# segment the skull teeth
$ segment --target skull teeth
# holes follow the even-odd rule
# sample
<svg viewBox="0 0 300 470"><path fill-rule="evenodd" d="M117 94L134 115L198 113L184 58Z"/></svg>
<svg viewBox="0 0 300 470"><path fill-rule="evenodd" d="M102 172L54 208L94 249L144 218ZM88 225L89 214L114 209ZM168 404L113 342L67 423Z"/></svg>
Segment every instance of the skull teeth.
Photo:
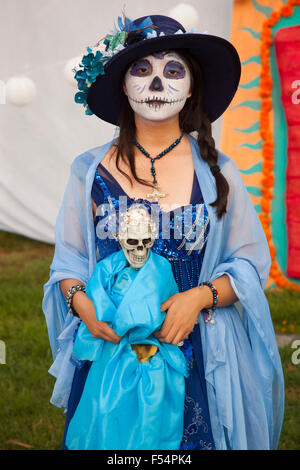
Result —
<svg viewBox="0 0 300 470"><path fill-rule="evenodd" d="M143 261L145 258L145 256L140 256L133 254L132 255L133 259L140 261Z"/></svg>

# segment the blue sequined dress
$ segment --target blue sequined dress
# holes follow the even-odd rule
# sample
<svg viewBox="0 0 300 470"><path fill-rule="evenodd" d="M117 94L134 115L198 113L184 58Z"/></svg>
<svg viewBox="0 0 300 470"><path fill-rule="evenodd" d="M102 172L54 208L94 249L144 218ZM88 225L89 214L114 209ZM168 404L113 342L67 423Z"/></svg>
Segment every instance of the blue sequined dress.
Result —
<svg viewBox="0 0 300 470"><path fill-rule="evenodd" d="M144 202L157 210L159 225L159 236L153 244L152 249L155 253L165 257L170 261L179 292L182 292L197 286L210 225L207 209L205 205L195 171L190 205L166 213L159 210L158 203L140 199L136 201ZM187 360L190 372L189 377L185 379L184 427L180 449L190 449L209 450L215 448L212 435L208 406L206 386L204 371L201 338L198 323L185 341L181 348ZM120 196L126 196L130 205L134 201L124 191L117 181L100 162L96 171L91 196L99 208L103 204L118 205ZM79 402L88 372L91 364L88 360L83 365L75 362L76 368L69 400L62 448L66 450L65 439L69 423ZM118 242L112 238L100 239L97 235L97 224L105 214L97 210L94 226L98 261L121 248Z"/></svg>

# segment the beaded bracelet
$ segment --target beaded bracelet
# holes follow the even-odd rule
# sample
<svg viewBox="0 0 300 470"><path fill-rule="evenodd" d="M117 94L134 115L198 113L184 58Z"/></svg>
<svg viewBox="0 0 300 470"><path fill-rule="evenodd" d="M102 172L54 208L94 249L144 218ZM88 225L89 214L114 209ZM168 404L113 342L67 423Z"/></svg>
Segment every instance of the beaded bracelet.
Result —
<svg viewBox="0 0 300 470"><path fill-rule="evenodd" d="M205 285L208 286L212 290L213 298L213 304L211 308L207 309L203 309L204 313L206 314L205 323L209 323L214 324L215 322L213 318L213 315L216 309L217 304L218 300L218 292L216 288L212 283L208 282L203 282L198 285L201 286Z"/></svg>
<svg viewBox="0 0 300 470"><path fill-rule="evenodd" d="M74 296L75 292L80 291L80 290L85 292L85 286L83 285L74 285L68 290L66 299L68 308L70 314L79 318L81 317L79 315L73 306L72 304L73 294Z"/></svg>

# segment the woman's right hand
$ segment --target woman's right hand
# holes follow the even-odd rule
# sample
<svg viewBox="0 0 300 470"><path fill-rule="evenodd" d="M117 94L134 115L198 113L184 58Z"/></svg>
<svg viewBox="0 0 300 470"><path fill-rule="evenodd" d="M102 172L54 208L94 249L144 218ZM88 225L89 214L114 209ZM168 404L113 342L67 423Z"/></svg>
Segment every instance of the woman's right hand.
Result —
<svg viewBox="0 0 300 470"><path fill-rule="evenodd" d="M97 320L94 304L92 300L82 291L77 291L73 296L72 302L75 309L78 313L93 337L97 338L101 338L116 344L120 342L121 337L115 333L113 329L109 326L107 322Z"/></svg>

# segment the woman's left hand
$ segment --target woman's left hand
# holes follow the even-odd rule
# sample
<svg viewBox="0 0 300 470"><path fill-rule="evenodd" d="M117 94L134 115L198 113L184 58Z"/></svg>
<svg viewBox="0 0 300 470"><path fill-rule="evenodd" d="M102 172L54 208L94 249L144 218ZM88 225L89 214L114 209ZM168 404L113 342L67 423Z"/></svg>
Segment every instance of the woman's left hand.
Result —
<svg viewBox="0 0 300 470"><path fill-rule="evenodd" d="M177 345L182 340L186 338L193 329L200 311L204 308L203 301L201 301L201 296L198 288L193 288L183 292L174 294L166 301L161 304L161 311L167 311L164 321L160 330L154 332L154 336L161 341Z"/></svg>

